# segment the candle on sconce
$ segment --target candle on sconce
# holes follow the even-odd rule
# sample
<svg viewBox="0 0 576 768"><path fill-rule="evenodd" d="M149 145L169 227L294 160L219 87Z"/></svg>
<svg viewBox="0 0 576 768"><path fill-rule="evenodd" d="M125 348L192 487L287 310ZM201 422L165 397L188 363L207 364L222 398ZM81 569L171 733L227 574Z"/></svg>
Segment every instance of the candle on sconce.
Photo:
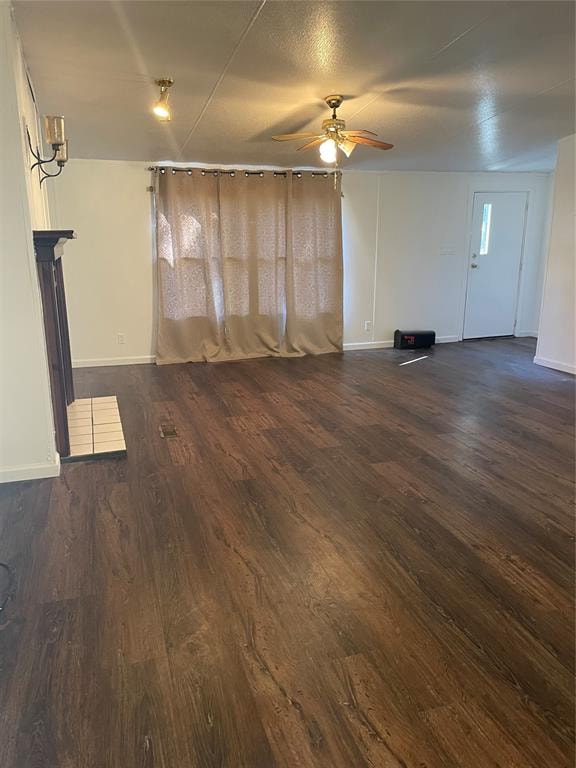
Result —
<svg viewBox="0 0 576 768"><path fill-rule="evenodd" d="M64 118L61 116L45 116L44 120L45 132L45 137L46 143L51 145L53 148L62 147L65 143L65 139Z"/></svg>
<svg viewBox="0 0 576 768"><path fill-rule="evenodd" d="M64 143L59 147L56 153L55 158L56 161L59 166L63 166L67 162L68 158L68 139L65 139Z"/></svg>

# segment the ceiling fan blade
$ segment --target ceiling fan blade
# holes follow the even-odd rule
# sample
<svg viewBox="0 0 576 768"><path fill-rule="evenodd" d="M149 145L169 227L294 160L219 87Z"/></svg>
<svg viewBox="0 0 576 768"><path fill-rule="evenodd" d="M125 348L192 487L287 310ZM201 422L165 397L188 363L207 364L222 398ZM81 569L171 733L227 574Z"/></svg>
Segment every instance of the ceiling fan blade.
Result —
<svg viewBox="0 0 576 768"><path fill-rule="evenodd" d="M367 137L361 136L349 136L348 139L350 141L357 144L362 144L385 150L391 149L395 145L375 140Z"/></svg>
<svg viewBox="0 0 576 768"><path fill-rule="evenodd" d="M366 134L373 136L376 136L377 134L373 132L366 130L355 130L349 131L343 130L345 131L340 131L340 134L346 136L352 136Z"/></svg>
<svg viewBox="0 0 576 768"><path fill-rule="evenodd" d="M286 141L318 137L319 134L311 132L305 132L303 133L294 133L272 136L271 139L278 141Z"/></svg>
<svg viewBox="0 0 576 768"><path fill-rule="evenodd" d="M325 135L320 136L316 136L316 138L300 147L298 147L298 150L302 150L311 148L318 145L322 143L327 139Z"/></svg>
<svg viewBox="0 0 576 768"><path fill-rule="evenodd" d="M348 140L344 140L339 142L339 147L344 153L349 158L356 146L355 142Z"/></svg>

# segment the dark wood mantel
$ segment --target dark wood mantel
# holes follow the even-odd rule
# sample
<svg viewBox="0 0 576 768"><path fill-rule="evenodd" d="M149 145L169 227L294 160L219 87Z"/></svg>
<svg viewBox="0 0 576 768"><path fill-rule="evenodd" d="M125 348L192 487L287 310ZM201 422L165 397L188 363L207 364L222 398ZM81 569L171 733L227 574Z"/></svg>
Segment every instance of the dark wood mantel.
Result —
<svg viewBox="0 0 576 768"><path fill-rule="evenodd" d="M70 454L67 407L74 399L74 394L66 302L61 259L65 242L76 237L72 230L34 230L33 237L42 301L47 351L49 367L57 449L62 458Z"/></svg>
<svg viewBox="0 0 576 768"><path fill-rule="evenodd" d="M34 230L33 235L37 261L54 261L62 256L64 243L68 240L77 238L73 230Z"/></svg>

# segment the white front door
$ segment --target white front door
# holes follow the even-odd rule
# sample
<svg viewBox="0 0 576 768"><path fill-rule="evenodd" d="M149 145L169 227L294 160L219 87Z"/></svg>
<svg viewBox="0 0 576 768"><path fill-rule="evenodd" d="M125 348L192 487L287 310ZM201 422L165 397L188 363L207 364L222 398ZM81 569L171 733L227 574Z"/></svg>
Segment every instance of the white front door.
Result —
<svg viewBox="0 0 576 768"><path fill-rule="evenodd" d="M497 336L514 335L518 295L520 267L523 247L527 202L527 192L496 192L492 193L475 193L474 198L472 224L471 250L469 256L463 339Z"/></svg>

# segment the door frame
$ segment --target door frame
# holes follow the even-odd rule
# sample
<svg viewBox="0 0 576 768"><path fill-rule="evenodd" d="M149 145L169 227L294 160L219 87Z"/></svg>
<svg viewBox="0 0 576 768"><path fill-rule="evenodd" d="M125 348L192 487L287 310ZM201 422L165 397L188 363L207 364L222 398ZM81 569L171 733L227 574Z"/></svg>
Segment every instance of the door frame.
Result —
<svg viewBox="0 0 576 768"><path fill-rule="evenodd" d="M524 212L524 218L521 250L519 263L515 296L513 336L516 337L521 291L529 208L531 191L527 189L493 189L477 188L470 185L468 190L467 213L467 235L466 239L467 245L465 252L464 263L463 290L461 302L461 322L459 336L460 341L464 340L464 330L466 318L466 307L468 295L469 268L472 250L474 201L476 194L521 193L526 195L526 202Z"/></svg>

